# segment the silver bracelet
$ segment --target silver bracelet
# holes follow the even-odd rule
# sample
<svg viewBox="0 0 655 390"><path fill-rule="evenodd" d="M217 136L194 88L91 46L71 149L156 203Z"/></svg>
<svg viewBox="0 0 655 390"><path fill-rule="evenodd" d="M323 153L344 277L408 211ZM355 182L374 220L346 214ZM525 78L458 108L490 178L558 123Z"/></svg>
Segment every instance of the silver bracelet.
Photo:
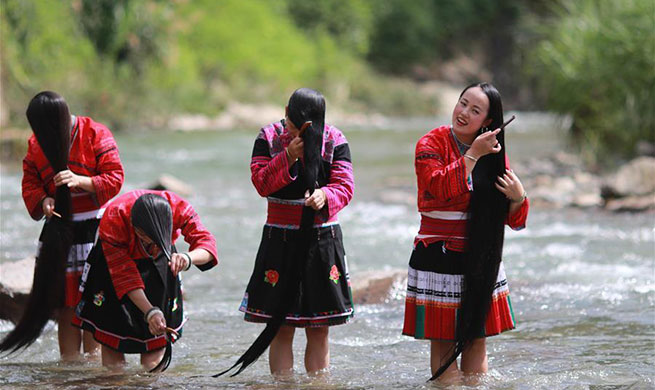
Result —
<svg viewBox="0 0 655 390"><path fill-rule="evenodd" d="M150 318L156 314L159 313L163 315L163 313L159 307L155 306L152 306L144 315L144 320L147 324L148 323Z"/></svg>
<svg viewBox="0 0 655 390"><path fill-rule="evenodd" d="M468 154L464 154L464 158L465 157L475 162L478 162L478 159Z"/></svg>
<svg viewBox="0 0 655 390"><path fill-rule="evenodd" d="M527 193L524 189L522 196L518 200L510 199L511 202L518 203L523 203L527 197Z"/></svg>
<svg viewBox="0 0 655 390"><path fill-rule="evenodd" d="M182 253L182 255L186 257L188 261L188 263L184 271L188 271L191 268L192 262L190 255L187 253Z"/></svg>

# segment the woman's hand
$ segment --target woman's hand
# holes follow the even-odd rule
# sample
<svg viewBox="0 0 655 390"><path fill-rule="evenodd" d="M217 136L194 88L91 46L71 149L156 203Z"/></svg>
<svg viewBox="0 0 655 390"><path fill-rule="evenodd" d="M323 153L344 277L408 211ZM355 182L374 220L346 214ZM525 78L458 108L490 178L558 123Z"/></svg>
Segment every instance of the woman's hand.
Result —
<svg viewBox="0 0 655 390"><path fill-rule="evenodd" d="M170 260L168 264L174 276L176 276L180 272L186 270L190 267L190 260L186 255L179 253L173 253Z"/></svg>
<svg viewBox="0 0 655 390"><path fill-rule="evenodd" d="M160 335L165 333L166 329L166 321L161 311L158 311L150 317L148 321L148 325L150 333L156 336Z"/></svg>
<svg viewBox="0 0 655 390"><path fill-rule="evenodd" d="M56 186L67 185L70 189L77 188L90 192L95 192L95 187L91 178L86 176L78 175L69 170L64 170L59 172L55 175L53 179Z"/></svg>
<svg viewBox="0 0 655 390"><path fill-rule="evenodd" d="M57 173L54 177L55 186L67 185L70 188L74 188L79 186L81 181L81 177L75 174L69 170L64 170Z"/></svg>
<svg viewBox="0 0 655 390"><path fill-rule="evenodd" d="M488 132L483 133L477 136L473 142L470 149L465 153L477 159L488 154L500 152L502 147L496 138L496 136L501 130L497 128L496 130Z"/></svg>
<svg viewBox="0 0 655 390"><path fill-rule="evenodd" d="M520 180L514 173L512 170L507 169L504 175L498 177L498 180L495 184L496 188L508 198L513 203L522 203L525 199L524 197L525 191Z"/></svg>
<svg viewBox="0 0 655 390"><path fill-rule="evenodd" d="M323 208L326 202L326 196L323 190L319 189L315 189L311 196L306 197L305 202L305 206L311 207L315 210L319 210Z"/></svg>
<svg viewBox="0 0 655 390"><path fill-rule="evenodd" d="M47 197L43 199L42 204L42 209L44 214L47 218L51 218L55 210L55 199L51 197Z"/></svg>
<svg viewBox="0 0 655 390"><path fill-rule="evenodd" d="M304 143L302 138L297 136L298 137L293 138L289 144L287 148L287 157L290 166L299 158L303 156L304 150Z"/></svg>

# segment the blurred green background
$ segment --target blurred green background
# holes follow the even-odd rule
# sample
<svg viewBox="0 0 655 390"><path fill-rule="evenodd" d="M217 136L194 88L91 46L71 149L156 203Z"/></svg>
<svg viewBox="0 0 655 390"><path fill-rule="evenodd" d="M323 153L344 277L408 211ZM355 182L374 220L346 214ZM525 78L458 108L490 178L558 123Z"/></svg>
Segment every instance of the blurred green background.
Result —
<svg viewBox="0 0 655 390"><path fill-rule="evenodd" d="M623 158L633 155L637 141L655 142L655 0L583 0L575 1L517 0L183 0L1 0L1 128L25 127L24 110L31 96L46 88L63 94L77 113L88 115L118 131L147 127L162 128L174 115L187 114L219 115L230 102L283 104L295 88L308 85L324 92L330 105L347 112L378 113L393 116L417 116L434 114L439 95L435 81L459 88L474 80L492 81L503 94L505 106L513 110L549 111L572 116L571 134L589 161L594 162L602 152Z"/></svg>

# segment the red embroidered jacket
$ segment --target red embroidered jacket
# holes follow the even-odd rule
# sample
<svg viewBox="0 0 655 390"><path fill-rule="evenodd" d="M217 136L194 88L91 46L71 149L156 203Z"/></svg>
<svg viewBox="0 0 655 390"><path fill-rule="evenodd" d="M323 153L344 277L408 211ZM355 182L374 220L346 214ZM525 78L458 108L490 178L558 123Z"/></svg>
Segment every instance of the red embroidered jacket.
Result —
<svg viewBox="0 0 655 390"><path fill-rule="evenodd" d="M124 174L117 147L111 132L103 125L94 121L90 118L78 116L71 132L72 139L68 167L75 174L91 177L96 191L92 193L79 189L72 189L72 210L74 219L89 219L97 216L97 210L101 209L105 204L120 191L124 178ZM41 202L46 196L55 197L55 187L53 179L55 174L39 145L33 134L28 141L28 150L23 162L22 197L31 217L36 220L43 217Z"/></svg>
<svg viewBox="0 0 655 390"><path fill-rule="evenodd" d="M432 130L421 138L416 145L415 160L415 168L418 185L418 208L421 215L421 226L415 242L423 241L426 245L430 243L443 240L447 249L458 251L463 251L466 243L466 221L468 217L468 208L473 187L470 177L467 177L465 163L449 126L442 126ZM525 227L530 202L526 199L518 210L507 217L506 223L515 230L519 230ZM506 167L510 166L506 158Z"/></svg>
<svg viewBox="0 0 655 390"><path fill-rule="evenodd" d="M148 193L154 193L167 199L171 206L173 219L173 228L172 243L176 242L180 235L184 236L184 240L190 245L190 251L200 248L205 249L213 256L213 260L197 267L203 271L210 269L218 264L218 259L215 240L212 234L204 227L192 206L184 199L169 191L135 190L122 195L118 197L108 205L99 225L99 236L113 284L119 299L132 290L145 288L135 261L149 261L150 257L143 249L139 242L131 222L131 210L134 203L141 195Z"/></svg>

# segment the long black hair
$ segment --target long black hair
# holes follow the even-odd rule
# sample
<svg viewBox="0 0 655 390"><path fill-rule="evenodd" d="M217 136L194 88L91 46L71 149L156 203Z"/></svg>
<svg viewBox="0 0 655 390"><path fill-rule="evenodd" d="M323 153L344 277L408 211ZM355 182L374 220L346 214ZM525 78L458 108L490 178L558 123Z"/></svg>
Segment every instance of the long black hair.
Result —
<svg viewBox="0 0 655 390"><path fill-rule="evenodd" d="M37 253L32 287L25 310L21 319L15 327L0 343L0 350L13 352L31 345L40 335L44 326L58 308L63 307L64 297L66 263L72 242L71 203L70 189L66 185L56 186L55 201L56 211L62 218L53 216L46 222L41 237L41 245ZM39 92L30 102L25 113L38 143L53 170L53 175L67 169L70 145L71 117L68 105L62 96L50 91Z"/></svg>
<svg viewBox="0 0 655 390"><path fill-rule="evenodd" d="M496 137L501 146L501 152L488 154L480 158L472 172L474 189L471 196L467 226L468 243L465 253L465 270L461 306L457 313L457 323L455 333L456 342L453 352L446 362L433 374L431 381L440 376L469 344L473 339L483 337L487 314L489 310L502 256L504 237L504 223L509 207L509 203L505 196L493 185L505 170L505 153L504 130L500 130ZM470 88L480 87L490 101L487 119L492 119L487 129L494 130L503 124L503 109L500 93L493 85L486 83L474 83L464 89L460 97Z"/></svg>
<svg viewBox="0 0 655 390"><path fill-rule="evenodd" d="M315 210L305 206L302 212L300 228L296 237L296 250L293 257L286 265L285 270L280 276L279 283L283 286L281 298L265 328L249 348L237 361L231 368L213 376L218 377L241 365L232 376L236 376L260 357L276 336L297 296L302 276L303 264L307 257L312 236ZM304 152L301 164L306 189L311 195L317 187L317 181L322 168L322 143L325 120L325 100L320 92L307 88L299 88L290 97L288 105L288 118L298 130L306 122L311 120L311 125L307 127L302 136L304 145Z"/></svg>
<svg viewBox="0 0 655 390"><path fill-rule="evenodd" d="M160 248L165 259L169 261L174 250L172 243L173 224L172 209L169 202L162 196L151 193L140 195L132 206L130 218L133 226L139 229L148 237ZM153 368L148 372L162 372L167 369L172 359L172 336L167 333L166 338L167 342L162 360ZM156 267L158 272L165 269L165 273L160 273L161 279L165 289L169 288L167 284L169 269L167 265Z"/></svg>
<svg viewBox="0 0 655 390"><path fill-rule="evenodd" d="M151 193L147 193L140 196L134 203L131 210L131 221L133 226L140 229L147 236L160 248L167 259L170 260L172 252L172 210L169 202L163 197L159 195Z"/></svg>

